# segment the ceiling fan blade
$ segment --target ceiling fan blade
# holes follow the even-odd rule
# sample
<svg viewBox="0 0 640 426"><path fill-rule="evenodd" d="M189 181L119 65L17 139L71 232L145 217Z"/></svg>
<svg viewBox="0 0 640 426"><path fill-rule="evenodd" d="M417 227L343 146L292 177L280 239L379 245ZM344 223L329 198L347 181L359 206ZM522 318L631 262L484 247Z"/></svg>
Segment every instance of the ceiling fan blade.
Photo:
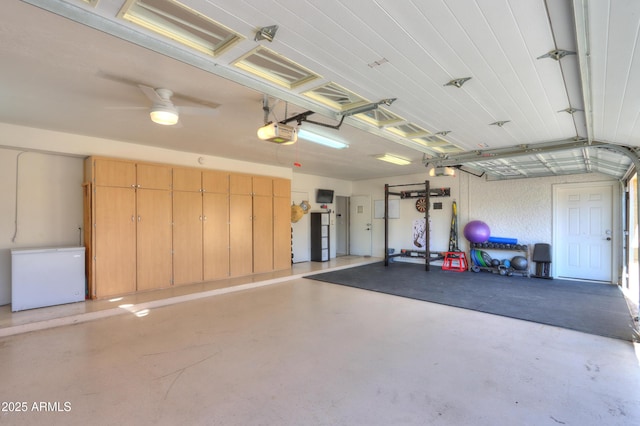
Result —
<svg viewBox="0 0 640 426"><path fill-rule="evenodd" d="M150 109L148 107L140 106L108 106L103 109L110 110L146 110Z"/></svg>
<svg viewBox="0 0 640 426"><path fill-rule="evenodd" d="M218 111L215 109L204 107L180 106L177 107L177 109L181 114L192 115L210 116L217 115Z"/></svg>
<svg viewBox="0 0 640 426"><path fill-rule="evenodd" d="M138 86L148 99L149 99L155 104L160 103L164 103L167 101L166 100L159 96L155 89L149 86L138 84Z"/></svg>

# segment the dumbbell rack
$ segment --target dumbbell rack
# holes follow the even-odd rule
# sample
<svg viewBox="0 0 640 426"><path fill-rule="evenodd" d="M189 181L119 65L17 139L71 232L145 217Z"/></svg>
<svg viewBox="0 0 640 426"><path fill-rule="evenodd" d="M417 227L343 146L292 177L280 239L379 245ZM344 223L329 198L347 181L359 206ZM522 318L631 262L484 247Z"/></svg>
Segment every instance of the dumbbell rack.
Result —
<svg viewBox="0 0 640 426"><path fill-rule="evenodd" d="M491 251L497 250L502 251L508 251L522 253L527 260L527 270L518 270L511 267L508 268L503 265L487 267L481 266L476 264L470 250L469 255L469 262L471 271L475 272L486 271L502 275L510 276L515 274L519 274L526 277L530 277L529 268L531 264L528 245L524 244L513 244L491 243L470 243L470 248L478 250Z"/></svg>

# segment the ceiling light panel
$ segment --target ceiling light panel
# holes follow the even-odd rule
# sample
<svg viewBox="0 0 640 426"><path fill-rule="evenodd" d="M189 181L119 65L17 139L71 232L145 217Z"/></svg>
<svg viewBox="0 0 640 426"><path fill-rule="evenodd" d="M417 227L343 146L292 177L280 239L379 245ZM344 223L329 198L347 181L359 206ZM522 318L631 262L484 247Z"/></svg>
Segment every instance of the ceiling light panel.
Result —
<svg viewBox="0 0 640 426"><path fill-rule="evenodd" d="M432 147L431 149L439 153L448 154L456 153L460 153L464 151L463 150L456 146L451 144L447 144L447 145L438 146L436 147Z"/></svg>
<svg viewBox="0 0 640 426"><path fill-rule="evenodd" d="M331 108L339 112L348 110L371 103L368 100L357 94L346 89L335 83L329 83L304 92L303 95Z"/></svg>
<svg viewBox="0 0 640 426"><path fill-rule="evenodd" d="M276 84L285 88L292 89L320 78L320 76L296 63L262 46L259 46L233 62L233 65L260 78Z"/></svg>
<svg viewBox="0 0 640 426"><path fill-rule="evenodd" d="M387 162L397 165L407 165L411 164L411 161L407 159L390 154L383 154L375 156L376 159Z"/></svg>
<svg viewBox="0 0 640 426"><path fill-rule="evenodd" d="M129 21L174 40L180 43L212 56L217 56L244 38L235 32L178 2L173 0L128 0L120 11L118 17Z"/></svg>
<svg viewBox="0 0 640 426"><path fill-rule="evenodd" d="M437 136L433 135L430 135L412 139L413 141L422 145L426 147L436 147L449 145L449 143Z"/></svg>
<svg viewBox="0 0 640 426"><path fill-rule="evenodd" d="M394 126L390 126L385 129L399 136L411 139L429 135L429 132L422 128L412 123L405 123Z"/></svg>
<svg viewBox="0 0 640 426"><path fill-rule="evenodd" d="M399 116L385 109L381 108L378 108L373 110L363 113L355 115L354 117L369 124L373 125L380 128L389 126L404 122L405 120Z"/></svg>

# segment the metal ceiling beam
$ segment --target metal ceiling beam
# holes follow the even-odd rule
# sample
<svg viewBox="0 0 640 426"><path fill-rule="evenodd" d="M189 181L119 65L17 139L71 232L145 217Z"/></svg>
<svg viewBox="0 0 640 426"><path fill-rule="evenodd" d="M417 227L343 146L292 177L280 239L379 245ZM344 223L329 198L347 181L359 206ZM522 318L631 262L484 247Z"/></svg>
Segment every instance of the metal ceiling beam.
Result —
<svg viewBox="0 0 640 426"><path fill-rule="evenodd" d="M585 115L587 138L590 145L594 139L593 122L593 112L591 82L590 45L589 35L588 6L589 0L573 0L573 6L578 60L582 85L582 92Z"/></svg>
<svg viewBox="0 0 640 426"><path fill-rule="evenodd" d="M473 162L514 157L528 155L532 155L550 152L563 151L590 146L595 147L609 145L601 142L594 142L590 143L585 139L568 139L536 144L529 144L516 146L512 147L470 151L458 154L454 156L448 156L425 158L423 162L425 166L433 165L438 166L454 166Z"/></svg>

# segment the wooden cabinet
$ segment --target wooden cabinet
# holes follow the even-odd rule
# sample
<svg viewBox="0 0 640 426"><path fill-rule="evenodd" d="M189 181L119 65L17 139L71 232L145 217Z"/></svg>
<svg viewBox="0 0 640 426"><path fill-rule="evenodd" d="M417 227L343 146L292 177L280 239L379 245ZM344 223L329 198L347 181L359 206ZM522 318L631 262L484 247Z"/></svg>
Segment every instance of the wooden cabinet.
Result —
<svg viewBox="0 0 640 426"><path fill-rule="evenodd" d="M289 268L291 263L290 181L286 179L184 167L179 167L108 158L92 157L85 162L85 210L88 277L91 297L101 298L178 285Z"/></svg>
<svg viewBox="0 0 640 426"><path fill-rule="evenodd" d="M132 161L95 158L90 158L86 160L86 180L92 189L92 196L84 198L89 205L84 207L89 211L84 217L89 220L90 236L86 243L92 256L88 261L90 292L91 297L98 298L170 286L172 280L171 253L172 242L171 227L172 208L171 203L171 168L163 165L141 164Z"/></svg>
<svg viewBox="0 0 640 426"><path fill-rule="evenodd" d="M172 170L171 166L141 163L125 160L120 160L97 158L91 158L90 171L93 178L94 185L99 186L122 187L168 190L172 189Z"/></svg>
<svg viewBox="0 0 640 426"><path fill-rule="evenodd" d="M291 207L290 194L286 197L273 197L273 209L274 213L273 218L273 270L281 270L291 268L292 260L292 241L291 218Z"/></svg>
<svg viewBox="0 0 640 426"><path fill-rule="evenodd" d="M203 281L202 230L202 193L196 192L173 191L173 256L174 284L179 285Z"/></svg>
<svg viewBox="0 0 640 426"><path fill-rule="evenodd" d="M230 273L229 238L229 195L225 193L209 193L205 192L203 195L203 242L204 280L213 280L228 277Z"/></svg>
<svg viewBox="0 0 640 426"><path fill-rule="evenodd" d="M93 215L93 236L92 240L94 257L92 270L93 274L91 293L91 297L103 297L128 293L136 291L136 196L134 188L108 187L96 187L94 192Z"/></svg>
<svg viewBox="0 0 640 426"><path fill-rule="evenodd" d="M109 159L90 159L88 176L92 178L94 185L99 186L122 187L130 188L135 187L136 181L136 172L135 163L130 161L115 160Z"/></svg>
<svg viewBox="0 0 640 426"><path fill-rule="evenodd" d="M266 195L253 195L253 272L257 273L273 271L273 197Z"/></svg>
<svg viewBox="0 0 640 426"><path fill-rule="evenodd" d="M174 173L174 283L177 285L229 277L229 207L228 192L229 184L228 173L219 171L207 171L185 168L175 168Z"/></svg>
<svg viewBox="0 0 640 426"><path fill-rule="evenodd" d="M172 283L172 213L171 192L166 190L144 189L136 189L136 209L137 213L136 236L136 249L137 269L136 290L141 291L169 287Z"/></svg>
<svg viewBox="0 0 640 426"><path fill-rule="evenodd" d="M188 168L173 168L173 184L172 189L176 191L201 192L202 188L202 171L198 169Z"/></svg>
<svg viewBox="0 0 640 426"><path fill-rule="evenodd" d="M274 264L274 270L281 270L291 268L292 260L292 240L291 217L291 181L287 179L277 178L273 178L274 211L273 224L273 230L274 236L273 240Z"/></svg>
<svg viewBox="0 0 640 426"><path fill-rule="evenodd" d="M230 194L229 199L229 252L230 276L237 276L247 275L253 273L253 233L252 229L253 217L252 199L251 195L234 194Z"/></svg>

